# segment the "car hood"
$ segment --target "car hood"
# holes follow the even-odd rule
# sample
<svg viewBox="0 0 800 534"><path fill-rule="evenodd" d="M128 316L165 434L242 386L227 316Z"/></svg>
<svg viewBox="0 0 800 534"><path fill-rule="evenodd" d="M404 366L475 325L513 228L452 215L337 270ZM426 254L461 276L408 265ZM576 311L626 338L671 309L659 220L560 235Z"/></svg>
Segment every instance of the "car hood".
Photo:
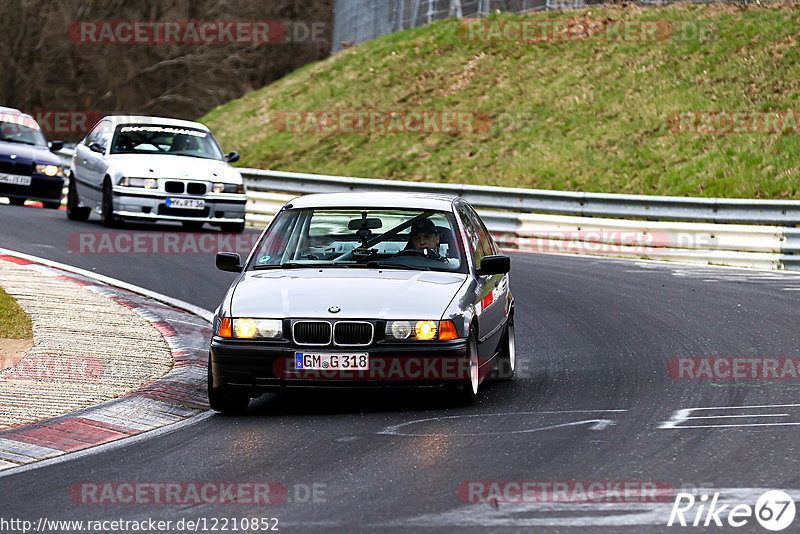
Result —
<svg viewBox="0 0 800 534"><path fill-rule="evenodd" d="M230 183L242 183L242 178L240 173L226 162L218 160L199 158L188 156L168 155L114 154L109 157L113 170L124 176L151 178L169 178Z"/></svg>
<svg viewBox="0 0 800 534"><path fill-rule="evenodd" d="M7 161L11 161L10 156L13 155L17 157L12 161L21 163L26 163L49 164L60 165L59 158L46 147L35 146L18 143L12 143L0 141L0 160Z"/></svg>
<svg viewBox="0 0 800 534"><path fill-rule="evenodd" d="M439 319L466 279L466 274L420 271L328 268L324 269L303 269L248 271L235 287L230 308L232 317L283 318L321 318L340 319L344 318L377 319ZM328 308L334 306L342 309L337 314L329 313Z"/></svg>

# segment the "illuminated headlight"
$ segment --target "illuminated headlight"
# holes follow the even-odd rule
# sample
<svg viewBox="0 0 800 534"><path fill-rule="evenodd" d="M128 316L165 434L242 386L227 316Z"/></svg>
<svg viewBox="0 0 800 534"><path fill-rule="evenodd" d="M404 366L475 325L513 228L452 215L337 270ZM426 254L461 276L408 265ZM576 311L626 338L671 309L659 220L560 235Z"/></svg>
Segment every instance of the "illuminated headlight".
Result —
<svg viewBox="0 0 800 534"><path fill-rule="evenodd" d="M136 187L150 189L157 189L158 185L156 179L150 178L136 178L124 177L120 179L119 184L120 186L129 187Z"/></svg>
<svg viewBox="0 0 800 534"><path fill-rule="evenodd" d="M58 176L62 175L61 169L58 165L46 164L37 164L35 167L37 173L45 174L47 176Z"/></svg>
<svg viewBox="0 0 800 534"><path fill-rule="evenodd" d="M218 328L217 335L221 337L231 337L243 339L277 339L282 337L282 321L278 319L228 318L223 318Z"/></svg>
<svg viewBox="0 0 800 534"><path fill-rule="evenodd" d="M448 320L444 321L424 320L410 321L412 320L403 320L399 321L388 321L386 327L385 334L388 339L405 340L421 340L421 341L438 339L443 340L456 339L458 336L454 323Z"/></svg>
<svg viewBox="0 0 800 534"><path fill-rule="evenodd" d="M244 193L244 185L242 184L212 183L212 189L213 193Z"/></svg>

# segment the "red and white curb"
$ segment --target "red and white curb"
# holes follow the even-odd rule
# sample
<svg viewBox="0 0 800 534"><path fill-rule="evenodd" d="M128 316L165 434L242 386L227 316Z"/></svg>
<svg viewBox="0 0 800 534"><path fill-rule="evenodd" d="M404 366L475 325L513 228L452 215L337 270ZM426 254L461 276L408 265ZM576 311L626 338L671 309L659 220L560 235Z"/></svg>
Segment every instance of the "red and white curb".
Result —
<svg viewBox="0 0 800 534"><path fill-rule="evenodd" d="M0 249L0 259L29 267L87 287L129 309L146 319L159 331L170 348L174 362L173 367L165 376L125 396L67 414L0 431L0 470L13 471L19 466L72 453L181 422L208 410L206 387L207 358L211 327L208 319L210 312L133 286L43 259ZM199 310L205 317L197 316Z"/></svg>

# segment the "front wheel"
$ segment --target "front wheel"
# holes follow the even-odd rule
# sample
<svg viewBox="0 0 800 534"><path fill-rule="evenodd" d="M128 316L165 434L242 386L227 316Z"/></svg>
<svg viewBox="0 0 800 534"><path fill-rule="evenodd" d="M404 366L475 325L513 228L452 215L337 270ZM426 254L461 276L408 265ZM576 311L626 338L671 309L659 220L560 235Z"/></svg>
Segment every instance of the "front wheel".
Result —
<svg viewBox="0 0 800 534"><path fill-rule="evenodd" d="M496 380L511 380L515 374L516 350L515 343L514 320L513 314L509 316L507 327L498 356L498 365L493 371L491 377Z"/></svg>
<svg viewBox="0 0 800 534"><path fill-rule="evenodd" d="M119 222L113 212L113 194L110 183L106 182L103 188L101 223L105 228L113 228L117 226Z"/></svg>
<svg viewBox="0 0 800 534"><path fill-rule="evenodd" d="M76 185L73 178L71 176L68 188L66 208L66 212L68 219L76 221L85 221L89 218L91 210L87 207L80 207Z"/></svg>
<svg viewBox="0 0 800 534"><path fill-rule="evenodd" d="M245 412L249 402L249 396L243 393L231 391L223 389L215 389L213 386L213 379L211 358L209 354L207 378L208 386L208 398L211 409L226 414L241 414Z"/></svg>
<svg viewBox="0 0 800 534"><path fill-rule="evenodd" d="M453 386L451 395L454 401L459 405L472 405L476 400L480 381L479 372L479 363L476 337L474 331L471 331L468 339L465 371L466 376L459 380Z"/></svg>

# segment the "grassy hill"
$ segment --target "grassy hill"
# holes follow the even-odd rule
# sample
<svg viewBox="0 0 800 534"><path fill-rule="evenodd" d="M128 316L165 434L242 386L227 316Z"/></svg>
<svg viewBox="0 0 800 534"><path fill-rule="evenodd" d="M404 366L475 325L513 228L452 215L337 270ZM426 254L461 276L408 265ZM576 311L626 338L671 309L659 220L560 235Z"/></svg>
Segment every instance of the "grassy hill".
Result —
<svg viewBox="0 0 800 534"><path fill-rule="evenodd" d="M210 126L225 150L240 150L242 166L364 177L620 193L800 199L800 4L781 4L759 7L725 4L676 4L664 7L613 6L580 11L540 13L525 16L495 15L483 27L486 33L522 22L552 28L551 21L592 22L599 35L621 21L634 29L637 22L650 21L659 29L657 39L643 38L603 41L587 37L543 42L471 38L465 23L450 19L377 39L300 69L270 85L217 108L200 120ZM338 132L281 131L288 118L280 112L382 112L434 112L438 110L477 114L489 126L470 133L425 133ZM681 111L742 112L796 111L797 129L792 131L788 118L784 133L676 133Z"/></svg>

